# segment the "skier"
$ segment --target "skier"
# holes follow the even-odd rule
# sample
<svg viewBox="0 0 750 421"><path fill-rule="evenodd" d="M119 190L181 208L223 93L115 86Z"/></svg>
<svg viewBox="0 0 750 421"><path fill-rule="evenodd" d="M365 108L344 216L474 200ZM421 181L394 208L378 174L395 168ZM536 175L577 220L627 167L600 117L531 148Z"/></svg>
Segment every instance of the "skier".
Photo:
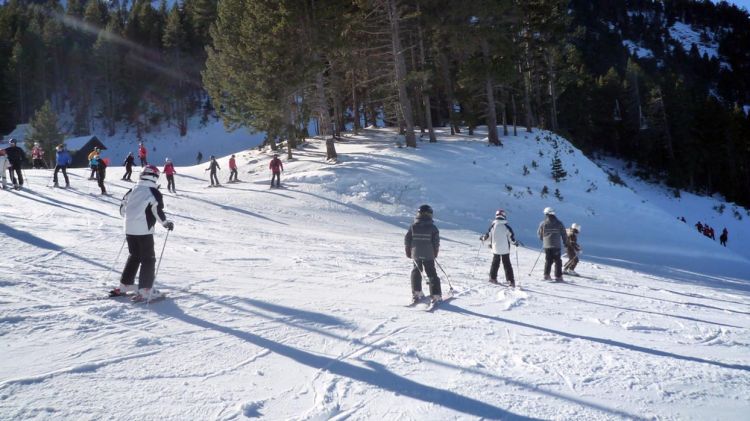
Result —
<svg viewBox="0 0 750 421"><path fill-rule="evenodd" d="M497 276L501 260L505 274L505 279L510 287L515 287L515 283L513 270L510 259L510 244L518 247L519 243L515 238L513 230L507 223L507 216L504 210L500 209L496 211L495 218L487 233L481 236L479 240L484 241L490 238L490 246L492 249L493 257L490 269L490 277L489 282L498 285Z"/></svg>
<svg viewBox="0 0 750 421"><path fill-rule="evenodd" d="M210 158L210 165L205 171L210 171L210 175L211 187L219 187L220 185L217 174L217 169L219 170L221 169L217 161L216 162L215 156L211 155Z"/></svg>
<svg viewBox="0 0 750 421"><path fill-rule="evenodd" d="M147 151L143 143L144 142L139 142L138 155L140 161L141 167L143 167L148 164L147 161Z"/></svg>
<svg viewBox="0 0 750 421"><path fill-rule="evenodd" d="M163 170L166 176L168 183L168 191L176 193L175 185L174 180L174 175L177 173L172 162L169 158L166 158L165 165Z"/></svg>
<svg viewBox="0 0 750 421"><path fill-rule="evenodd" d="M107 192L104 183L105 178L106 174L106 170L107 164L104 158L101 157L101 155L97 155L95 158L96 177L99 188L100 187L102 196L107 194Z"/></svg>
<svg viewBox="0 0 750 421"><path fill-rule="evenodd" d="M9 168L10 179L13 184L13 188L17 190L21 188L24 182L22 172L22 164L27 161L26 155L22 149L18 147L16 139L11 138L9 142L11 146L5 149L7 159L10 165ZM18 179L17 181L14 172L16 173Z"/></svg>
<svg viewBox="0 0 750 421"><path fill-rule="evenodd" d="M131 291L136 293L131 300L135 301L153 300L163 295L153 286L155 274L154 227L157 221L169 231L174 230L174 223L166 218L162 194L157 187L159 172L158 168L152 165L146 165L141 172L139 182L124 195L120 207L120 214L125 218L124 223L129 255L122 273L119 287L112 290L109 296L117 296L124 295ZM137 293L134 283L135 276L140 266L140 272Z"/></svg>
<svg viewBox="0 0 750 421"><path fill-rule="evenodd" d="M196 158L197 164L198 165L202 162L203 156L202 152L199 151Z"/></svg>
<svg viewBox="0 0 750 421"><path fill-rule="evenodd" d="M8 164L8 162L5 151L4 149L0 149L0 182L1 182L0 186L1 186L3 190L6 189L7 185L5 172Z"/></svg>
<svg viewBox="0 0 750 421"><path fill-rule="evenodd" d="M581 253L582 249L578 243L577 238L581 230L581 226L574 222L566 232L568 240L566 248L568 261L564 264L564 274L579 276L575 269L579 261L579 254Z"/></svg>
<svg viewBox="0 0 750 421"><path fill-rule="evenodd" d="M69 180L66 169L72 162L72 158L69 153L65 148L65 146L61 144L56 147L56 165L54 170L53 177L54 187L59 187L58 180L58 172L61 171L65 180L65 187L69 189L70 185Z"/></svg>
<svg viewBox="0 0 750 421"><path fill-rule="evenodd" d="M40 146L39 142L35 142L31 152L32 156L32 168L37 169L48 168L44 160L44 151Z"/></svg>
<svg viewBox="0 0 750 421"><path fill-rule="evenodd" d="M274 188L274 180L276 180L276 187L280 187L280 174L283 170L283 162L279 159L278 154L274 154L272 159L269 164L269 168L271 169L272 173L271 187Z"/></svg>
<svg viewBox="0 0 750 421"><path fill-rule="evenodd" d="M412 302L416 304L424 298L422 291L422 269L426 272L429 282L431 304L442 300L440 280L436 273L435 263L439 250L440 242L439 231L433 222L433 209L428 205L421 205L418 210L416 217L406 234L404 239L406 257L413 259L413 267L411 272Z"/></svg>
<svg viewBox="0 0 750 421"><path fill-rule="evenodd" d="M133 181L131 180L132 172L132 168L135 163L135 159L132 152L129 152L128 155L123 163L125 167L125 173L122 178L122 180L129 181Z"/></svg>
<svg viewBox="0 0 750 421"><path fill-rule="evenodd" d="M552 207L546 207L543 212L546 218L540 224L538 230L538 238L543 241L543 247L545 254L544 280L551 280L550 273L553 262L555 266L555 282L563 282L562 273L561 248L563 244L567 245L568 241L564 225L558 220Z"/></svg>
<svg viewBox="0 0 750 421"><path fill-rule="evenodd" d="M232 154L229 160L229 167L230 171L229 182L235 182L239 181L237 177L238 177L238 172L234 154Z"/></svg>
<svg viewBox="0 0 750 421"><path fill-rule="evenodd" d="M89 166L91 170L89 180L92 180L96 178L98 159L97 159L100 153L99 149L100 148L96 147L89 153L88 157Z"/></svg>
<svg viewBox="0 0 750 421"><path fill-rule="evenodd" d="M724 227L721 235L720 236L720 244L725 247L728 240L728 231L726 227Z"/></svg>

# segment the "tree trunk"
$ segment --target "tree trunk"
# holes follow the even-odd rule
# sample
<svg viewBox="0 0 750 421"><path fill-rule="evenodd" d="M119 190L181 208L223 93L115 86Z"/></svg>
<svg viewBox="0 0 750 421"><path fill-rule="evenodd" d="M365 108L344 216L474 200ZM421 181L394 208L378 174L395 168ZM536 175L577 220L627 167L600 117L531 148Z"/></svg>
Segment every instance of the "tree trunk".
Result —
<svg viewBox="0 0 750 421"><path fill-rule="evenodd" d="M392 52L394 60L396 83L397 84L401 115L405 126L405 141L407 147L416 147L416 139L414 131L413 113L406 85L406 78L407 74L405 62L403 55L400 37L400 17L397 9L396 0L387 0L388 4L388 13L391 29Z"/></svg>
<svg viewBox="0 0 750 421"><path fill-rule="evenodd" d="M491 72L491 62L488 42L483 36L481 40L481 45L485 70L485 85L487 105L486 114L488 133L488 141L490 145L502 146L497 133L497 122L494 89L494 79Z"/></svg>
<svg viewBox="0 0 750 421"><path fill-rule="evenodd" d="M512 110L513 115L512 116L513 132L514 136L518 136L517 127L517 111L515 98L515 94L511 94Z"/></svg>
<svg viewBox="0 0 750 421"><path fill-rule="evenodd" d="M430 95L426 92L425 87L426 81L422 80L422 97L425 115L424 119L429 135L429 142L433 144L437 142L433 125L431 101ZM426 57L423 38L422 26L418 24L418 35L420 55L421 66L423 70L426 68ZM418 7L418 13L420 10L418 5Z"/></svg>
<svg viewBox="0 0 750 421"><path fill-rule="evenodd" d="M451 127L451 136L460 132L458 125L458 119L455 113L454 106L456 101L450 74L447 57L441 51L439 55L441 71L444 81L448 103L449 123Z"/></svg>
<svg viewBox="0 0 750 421"><path fill-rule="evenodd" d="M358 99L356 83L355 77L355 73L353 70L351 75L352 81L352 99L353 121L354 119L353 126L353 132L355 135L359 133L360 128L360 115Z"/></svg>

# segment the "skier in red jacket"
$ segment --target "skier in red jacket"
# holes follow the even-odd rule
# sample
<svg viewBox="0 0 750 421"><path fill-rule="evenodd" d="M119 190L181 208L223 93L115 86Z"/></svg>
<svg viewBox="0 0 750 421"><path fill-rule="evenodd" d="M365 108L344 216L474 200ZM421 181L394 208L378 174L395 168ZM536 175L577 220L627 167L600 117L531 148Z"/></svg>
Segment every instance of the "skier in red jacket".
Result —
<svg viewBox="0 0 750 421"><path fill-rule="evenodd" d="M238 182L238 171L236 162L234 153L230 158L229 161L229 166L230 172L229 181L230 183L234 182Z"/></svg>
<svg viewBox="0 0 750 421"><path fill-rule="evenodd" d="M272 173L271 187L274 188L274 178L276 181L276 187L280 187L280 174L283 170L283 165L282 161L278 158L278 154L274 154L272 159L269 164L269 168L271 169Z"/></svg>
<svg viewBox="0 0 750 421"><path fill-rule="evenodd" d="M138 151L138 156L140 160L141 164L142 168L143 167L148 164L147 161L147 150L143 144L144 143L140 141Z"/></svg>

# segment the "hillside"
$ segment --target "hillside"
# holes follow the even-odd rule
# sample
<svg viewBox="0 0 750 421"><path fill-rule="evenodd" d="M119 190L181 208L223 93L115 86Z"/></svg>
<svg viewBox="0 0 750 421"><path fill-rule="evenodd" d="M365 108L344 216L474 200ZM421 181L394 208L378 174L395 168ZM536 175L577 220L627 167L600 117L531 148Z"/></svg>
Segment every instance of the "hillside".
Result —
<svg viewBox="0 0 750 421"><path fill-rule="evenodd" d="M109 167L109 188L116 196L101 198L83 170L73 170L73 190L45 189L49 172L26 170L31 179L29 191L0 193L4 258L0 263L0 347L0 418L19 419L426 419L544 419L567 420L656 419L745 419L750 399L750 301L747 224L733 226L729 249L724 249L678 221L665 204L644 193L642 186L610 185L606 174L567 142L542 132L505 139L503 148L488 148L483 138L442 134L438 144L419 143L419 149L397 149L391 130L371 130L338 143L340 164L324 164L325 145L313 139L285 161L284 189L268 189L267 151L241 151L240 183L208 190L203 166L178 168L178 196L166 195L166 210L177 226L168 239L156 284L171 296L150 306L97 298L116 282L117 274L110 274L123 238L116 204L129 185L117 181L120 168ZM409 260L403 257L403 236L418 204L431 203L442 238L440 259L444 291L454 288L455 298L432 313L404 306L409 300ZM559 285L542 282L540 265L529 275L539 253L534 235L543 206L554 206L563 222L582 224L583 261L578 268L583 276ZM526 245L512 255L520 290L509 291L485 282L490 255L477 241L497 207L508 210L510 223ZM555 142L569 179L556 184L549 175ZM563 200L538 197L542 186L560 189ZM166 240L164 230L156 231L157 254Z"/></svg>

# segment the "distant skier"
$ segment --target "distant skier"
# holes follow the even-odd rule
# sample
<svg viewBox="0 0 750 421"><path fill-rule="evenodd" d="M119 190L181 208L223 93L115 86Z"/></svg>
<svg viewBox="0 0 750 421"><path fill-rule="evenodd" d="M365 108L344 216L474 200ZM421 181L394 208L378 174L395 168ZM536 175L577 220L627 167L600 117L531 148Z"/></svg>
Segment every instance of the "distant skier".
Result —
<svg viewBox="0 0 750 421"><path fill-rule="evenodd" d="M105 160L100 154L95 157L96 175L97 183L100 188L102 196L107 194L104 182L106 176L106 172L107 164Z"/></svg>
<svg viewBox="0 0 750 421"><path fill-rule="evenodd" d="M219 187L220 185L217 174L217 169L220 170L221 168L216 160L215 156L211 155L210 160L209 167L205 171L210 171L210 177L211 187Z"/></svg>
<svg viewBox="0 0 750 421"><path fill-rule="evenodd" d="M203 156L202 152L199 151L196 158L197 164L198 165L202 162Z"/></svg>
<svg viewBox="0 0 750 421"><path fill-rule="evenodd" d="M129 152L128 155L123 163L125 167L125 173L122 178L122 180L128 181L132 181L131 179L132 173L132 169L135 163L135 159L132 152Z"/></svg>
<svg viewBox="0 0 750 421"><path fill-rule="evenodd" d="M547 206L544 210L545 219L540 224L538 230L538 238L543 241L543 247L545 254L544 280L551 280L550 274L552 265L554 262L555 270L555 281L559 282L563 281L562 274L561 247L568 242L564 225L558 220L553 209Z"/></svg>
<svg viewBox="0 0 750 421"><path fill-rule="evenodd" d="M13 184L13 188L18 190L23 187L24 181L22 173L22 165L28 160L22 148L18 147L16 139L11 138L9 142L11 146L5 149L5 153L7 157L8 162L10 165L9 169L10 179ZM15 175L17 175L17 180Z"/></svg>
<svg viewBox="0 0 750 421"><path fill-rule="evenodd" d="M87 158L89 163L89 165L91 172L88 180L92 180L96 178L97 169L98 161L98 156L100 155L100 151L98 147L95 147L89 154Z"/></svg>
<svg viewBox="0 0 750 421"><path fill-rule="evenodd" d="M722 232L720 236L720 244L725 247L728 240L728 231L726 227L724 227Z"/></svg>
<svg viewBox="0 0 750 421"><path fill-rule="evenodd" d="M67 150L63 144L56 146L56 165L54 170L53 177L54 187L59 187L58 180L58 172L62 171L63 176L65 180L65 187L69 189L70 185L69 180L66 169L72 162L72 158Z"/></svg>
<svg viewBox="0 0 750 421"><path fill-rule="evenodd" d="M239 181L238 178L238 171L234 153L232 154L229 160L229 167L230 171L229 182L235 182Z"/></svg>
<svg viewBox="0 0 750 421"><path fill-rule="evenodd" d="M432 303L438 302L442 300L440 280L436 272L435 263L439 250L440 242L439 229L433 224L433 209L428 205L421 205L418 210L416 217L406 234L404 240L406 257L413 259L413 267L411 271L412 300L415 304L424 298L422 291L422 279L421 270L425 271L429 280L430 298Z"/></svg>
<svg viewBox="0 0 750 421"><path fill-rule="evenodd" d="M44 160L44 151L41 146L39 142L35 142L31 152L32 156L32 168L37 169L48 168Z"/></svg>
<svg viewBox="0 0 750 421"><path fill-rule="evenodd" d="M568 261L564 264L564 274L570 274L568 275L578 276L578 273L574 270L579 262L579 255L582 249L577 241L578 236L581 230L581 226L574 222L566 232L568 241L566 248Z"/></svg>
<svg viewBox="0 0 750 421"><path fill-rule="evenodd" d="M500 209L496 211L495 218L487 233L480 237L481 242L490 239L490 246L492 249L493 257L490 269L490 277L489 282L498 285L497 276L501 260L503 267L506 281L509 286L515 287L515 283L513 270L510 259L510 245L518 246L519 242L515 239L513 230L507 223L507 216L504 210Z"/></svg>
<svg viewBox="0 0 750 421"><path fill-rule="evenodd" d="M147 159L147 150L144 145L143 142L139 142L138 155L140 162L141 167L143 167L148 164Z"/></svg>
<svg viewBox="0 0 750 421"><path fill-rule="evenodd" d="M146 165L141 172L139 182L124 195L120 207L120 213L125 219L125 232L129 255L121 276L119 287L114 289L110 292L110 296L117 296L136 291L134 283L135 277L140 267L138 289L132 300L137 301L152 300L159 297L163 294L153 287L155 274L154 227L157 221L169 231L174 230L174 223L166 218L162 194L157 187L159 172L158 168L152 165Z"/></svg>
<svg viewBox="0 0 750 421"><path fill-rule="evenodd" d="M6 189L7 187L6 177L5 173L8 166L8 162L6 154L4 149L0 149L0 180L2 189Z"/></svg>
<svg viewBox="0 0 750 421"><path fill-rule="evenodd" d="M166 158L164 168L164 172L166 176L168 184L168 191L173 192L171 193L176 193L174 178L176 171L172 162L169 158Z"/></svg>
<svg viewBox="0 0 750 421"><path fill-rule="evenodd" d="M272 159L269 164L269 167L272 172L272 176L271 185L272 189L274 186L274 180L276 180L276 187L280 187L280 175L283 170L283 162L279 159L278 154L274 154Z"/></svg>

